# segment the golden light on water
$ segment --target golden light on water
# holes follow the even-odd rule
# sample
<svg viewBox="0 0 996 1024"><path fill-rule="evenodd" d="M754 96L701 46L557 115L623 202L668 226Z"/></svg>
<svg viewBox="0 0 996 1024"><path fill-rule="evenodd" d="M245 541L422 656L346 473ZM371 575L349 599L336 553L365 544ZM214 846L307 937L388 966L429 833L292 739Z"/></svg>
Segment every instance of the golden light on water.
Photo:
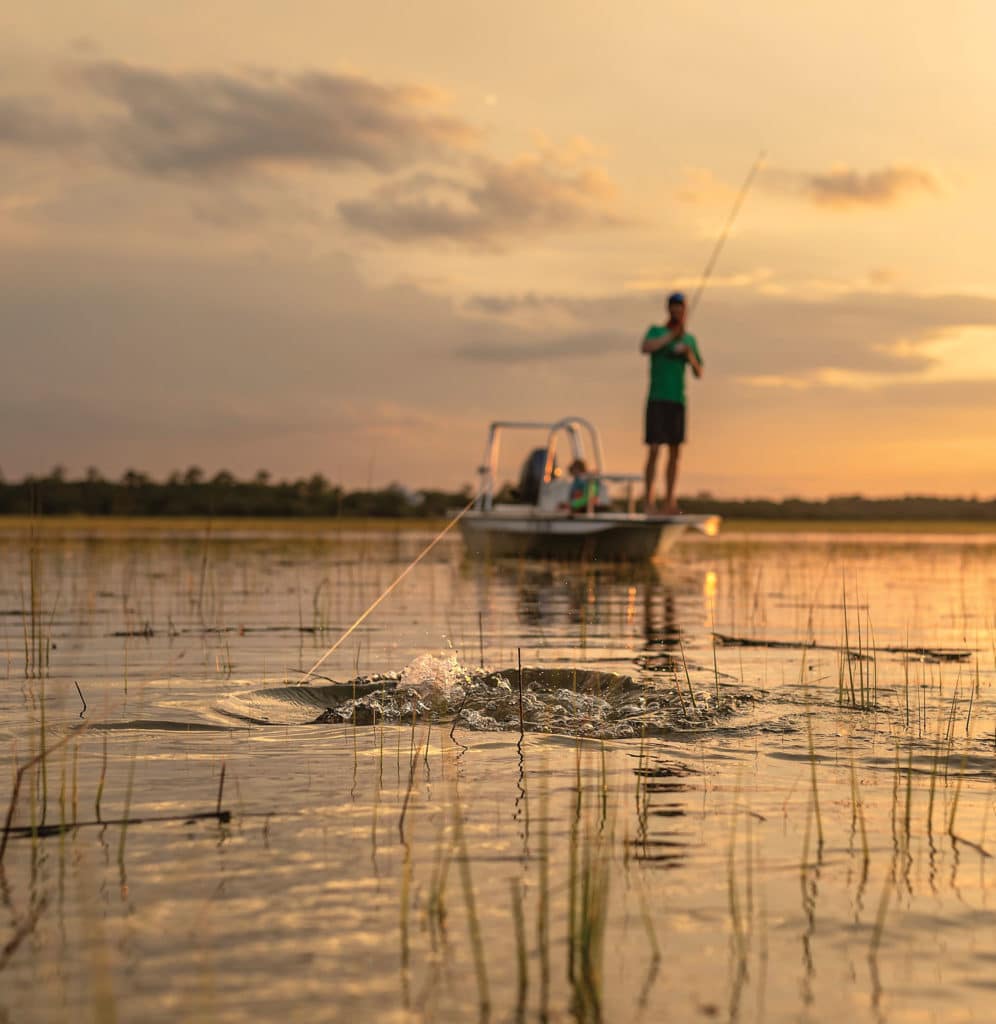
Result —
<svg viewBox="0 0 996 1024"><path fill-rule="evenodd" d="M716 600L718 588L718 578L717 573L713 570L708 570L705 574L703 584L703 595L707 621L711 623L711 628L715 630L716 606Z"/></svg>
<svg viewBox="0 0 996 1024"><path fill-rule="evenodd" d="M17 734L38 736L37 702L50 648L53 683L80 675L80 692L121 735L101 757L101 737L82 730L50 768L64 773L63 792L101 793L106 773L112 814L133 774L137 815L115 858L104 858L99 831L61 813L58 786L24 786L2 867L11 893L37 891L48 907L27 941L5 954L0 1004L14 1020L86 1017L90 966L99 960L120 1017L189 1015L178 989L196 992L207 959L215 976L211 1018L254 1024L260 1006L285 1006L288 1019L321 1017L324 1006L342 1005L347 1018L405 1017L418 991L441 1019L474 1020L483 998L470 943L452 943L452 981L437 978L433 947L442 932L441 910L424 928L426 894L472 919L492 962L521 963L535 978L550 966L549 1016L569 1017L578 997L569 972L585 956L573 922L583 911L605 935L598 992L606 1020L662 1019L674 1005L697 1005L704 990L729 1006L768 1003L820 1019L838 1019L882 989L901 1020L924 1005L924 990L909 983L924 934L939 924L961 938L932 953L929 1015L945 1020L965 1008L981 1021L996 944L984 913L993 896L984 876L993 785L962 766L984 747L995 715L987 638L966 639L966 623L988 621L996 546L950 531L914 539L799 530L772 543L694 540L650 573L598 572L586 564L511 564L501 572L490 559L426 563L370 619L362 647L332 653L326 679L290 687L272 673L327 642L314 634L302 649L298 594L337 590L313 612L314 629L334 633L335 608L354 605L358 588L377 586L423 540L384 523L329 536L327 523L303 523L275 537L271 523L220 525L209 537L214 633L189 618L181 643L199 676L161 678L178 654L169 612L186 604L206 549L172 524L137 553L130 539L147 524L49 528L35 541L35 524L23 521L0 547L0 608L18 605L21 567L33 559L37 609L71 602L57 645L49 644L48 613L29 618L44 652L12 648L5 720ZM720 971L705 951L727 943L729 898L770 908L769 921L804 921L797 878L781 869L802 859L810 899L819 870L819 920L836 934L874 930L881 901L864 901L863 868L878 872L890 903L875 974L852 970L853 943L812 943L810 992L793 969L764 972L764 963L799 963L800 927L765 929L763 917L743 916L749 974ZM840 578L862 580L847 606L876 629L877 662L856 670L853 690L839 687ZM958 844L916 842L937 826L930 774L910 772L912 757L934 731L943 732L957 805L940 816ZM627 871L660 935L677 935L668 979L643 980L648 944L624 895ZM128 574L155 581L141 658L119 638L134 633L134 612L113 597ZM59 834L36 825L44 813L70 836L83 865L60 902ZM217 894L216 924L191 941L189 895L196 888ZM473 672L478 639L481 659L512 666L508 648L526 641L531 649L518 701L515 671ZM136 931L169 969L136 981L127 941ZM808 770L786 753L785 714L807 716ZM933 682L941 670L976 679L974 702L952 702ZM488 981L502 1014L519 1000L514 967ZM782 641L730 649L715 634L740 635L756 622ZM814 792L831 857L811 863ZM892 772L883 772L881 731L867 726L881 715L899 752ZM259 934L283 957L275 971L245 969L259 959ZM250 807L219 784L222 765L253 793ZM0 777L21 772L12 745L0 743ZM549 917L540 940L524 942L518 922ZM694 734L696 765L684 766L675 733ZM902 788L910 812L900 837L891 811ZM297 887L288 906L288 872L326 879ZM236 736L218 728L219 716L254 724ZM712 851L730 850L737 870L718 871ZM802 693L796 683L801 650L812 670ZM329 968L315 973L305 954L314 947ZM84 926L99 902L101 934ZM78 714L74 701L52 706L64 717ZM863 844L850 841L861 807ZM513 895L509 904L491 897L504 883ZM136 686L154 702L135 708ZM89 613L89 594L110 594Z"/></svg>
<svg viewBox="0 0 996 1024"><path fill-rule="evenodd" d="M720 527L720 519L716 516L712 516L707 519L701 528L703 533L709 537L714 537L718 535Z"/></svg>

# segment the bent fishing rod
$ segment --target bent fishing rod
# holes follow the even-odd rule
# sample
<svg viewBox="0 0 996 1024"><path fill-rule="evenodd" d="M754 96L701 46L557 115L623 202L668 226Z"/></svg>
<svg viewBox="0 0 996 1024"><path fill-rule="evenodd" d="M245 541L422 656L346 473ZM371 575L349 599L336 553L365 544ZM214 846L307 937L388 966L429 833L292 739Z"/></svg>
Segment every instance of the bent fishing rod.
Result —
<svg viewBox="0 0 996 1024"><path fill-rule="evenodd" d="M692 315L704 291L721 252L756 176L766 159L766 152L762 149L749 171L736 198L728 218L720 234L703 271L699 282L688 306L688 318Z"/></svg>

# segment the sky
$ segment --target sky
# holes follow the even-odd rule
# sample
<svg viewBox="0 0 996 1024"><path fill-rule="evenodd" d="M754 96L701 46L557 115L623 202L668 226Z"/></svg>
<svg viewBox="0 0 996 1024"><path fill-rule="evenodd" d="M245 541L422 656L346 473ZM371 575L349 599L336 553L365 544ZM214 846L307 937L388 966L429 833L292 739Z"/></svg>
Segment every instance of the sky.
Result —
<svg viewBox="0 0 996 1024"><path fill-rule="evenodd" d="M638 472L643 464L642 425L648 367L637 347L674 287L694 292L744 179L762 151L765 158L691 320L707 369L689 388L689 427L680 490L726 497L937 494L990 496L996 472L996 267L990 253L996 226L996 137L989 129L996 92L996 8L981 1L947 3L836 0L713 6L690 2L536 3L221 0L140 5L129 0L48 0L6 7L0 15L0 469L7 480L63 466L73 476L92 466L113 477L132 467L159 477L188 466L289 478L319 473L346 486L456 487L473 482L489 421L586 415L600 427L610 471Z"/></svg>

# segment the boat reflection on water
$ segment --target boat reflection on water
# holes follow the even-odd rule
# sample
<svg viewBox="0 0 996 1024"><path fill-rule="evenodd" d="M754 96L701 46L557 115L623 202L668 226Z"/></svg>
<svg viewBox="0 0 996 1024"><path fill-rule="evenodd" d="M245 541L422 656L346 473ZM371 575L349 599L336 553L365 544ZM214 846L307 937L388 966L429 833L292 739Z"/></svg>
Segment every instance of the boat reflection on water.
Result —
<svg viewBox="0 0 996 1024"><path fill-rule="evenodd" d="M693 641L682 630L682 622L702 624L713 572L677 571L670 565L665 576L655 563L602 565L597 568L573 562L551 562L530 560L483 562L469 557L462 564L462 573L477 584L479 608L516 606L518 627L516 645L526 651L542 639L545 657L551 656L550 645L556 645L558 661L568 654L589 663L612 663L615 672L622 661L639 671L667 671L667 654ZM484 623L491 641L508 651L508 624ZM660 658L660 665L650 664L655 655Z"/></svg>

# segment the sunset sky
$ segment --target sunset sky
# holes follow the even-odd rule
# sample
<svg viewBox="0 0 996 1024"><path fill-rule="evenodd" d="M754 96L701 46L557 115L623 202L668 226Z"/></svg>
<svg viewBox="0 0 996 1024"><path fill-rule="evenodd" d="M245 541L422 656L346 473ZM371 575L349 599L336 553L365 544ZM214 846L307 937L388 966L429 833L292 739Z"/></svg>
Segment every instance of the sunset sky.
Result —
<svg viewBox="0 0 996 1024"><path fill-rule="evenodd" d="M690 432L681 489L729 496L934 493L992 495L996 478L996 190L994 6L983 2L766 1L752 5L646 2L388 2L47 0L7 7L0 17L0 469L8 480L63 464L74 475L92 465L113 476L130 467L160 475L189 466L290 477L318 472L347 485L454 486L471 482L489 420L585 414L600 424L612 469L640 469L647 365L637 346L671 287L693 289L745 176L762 147L768 154L693 320L707 372L690 386Z"/></svg>

